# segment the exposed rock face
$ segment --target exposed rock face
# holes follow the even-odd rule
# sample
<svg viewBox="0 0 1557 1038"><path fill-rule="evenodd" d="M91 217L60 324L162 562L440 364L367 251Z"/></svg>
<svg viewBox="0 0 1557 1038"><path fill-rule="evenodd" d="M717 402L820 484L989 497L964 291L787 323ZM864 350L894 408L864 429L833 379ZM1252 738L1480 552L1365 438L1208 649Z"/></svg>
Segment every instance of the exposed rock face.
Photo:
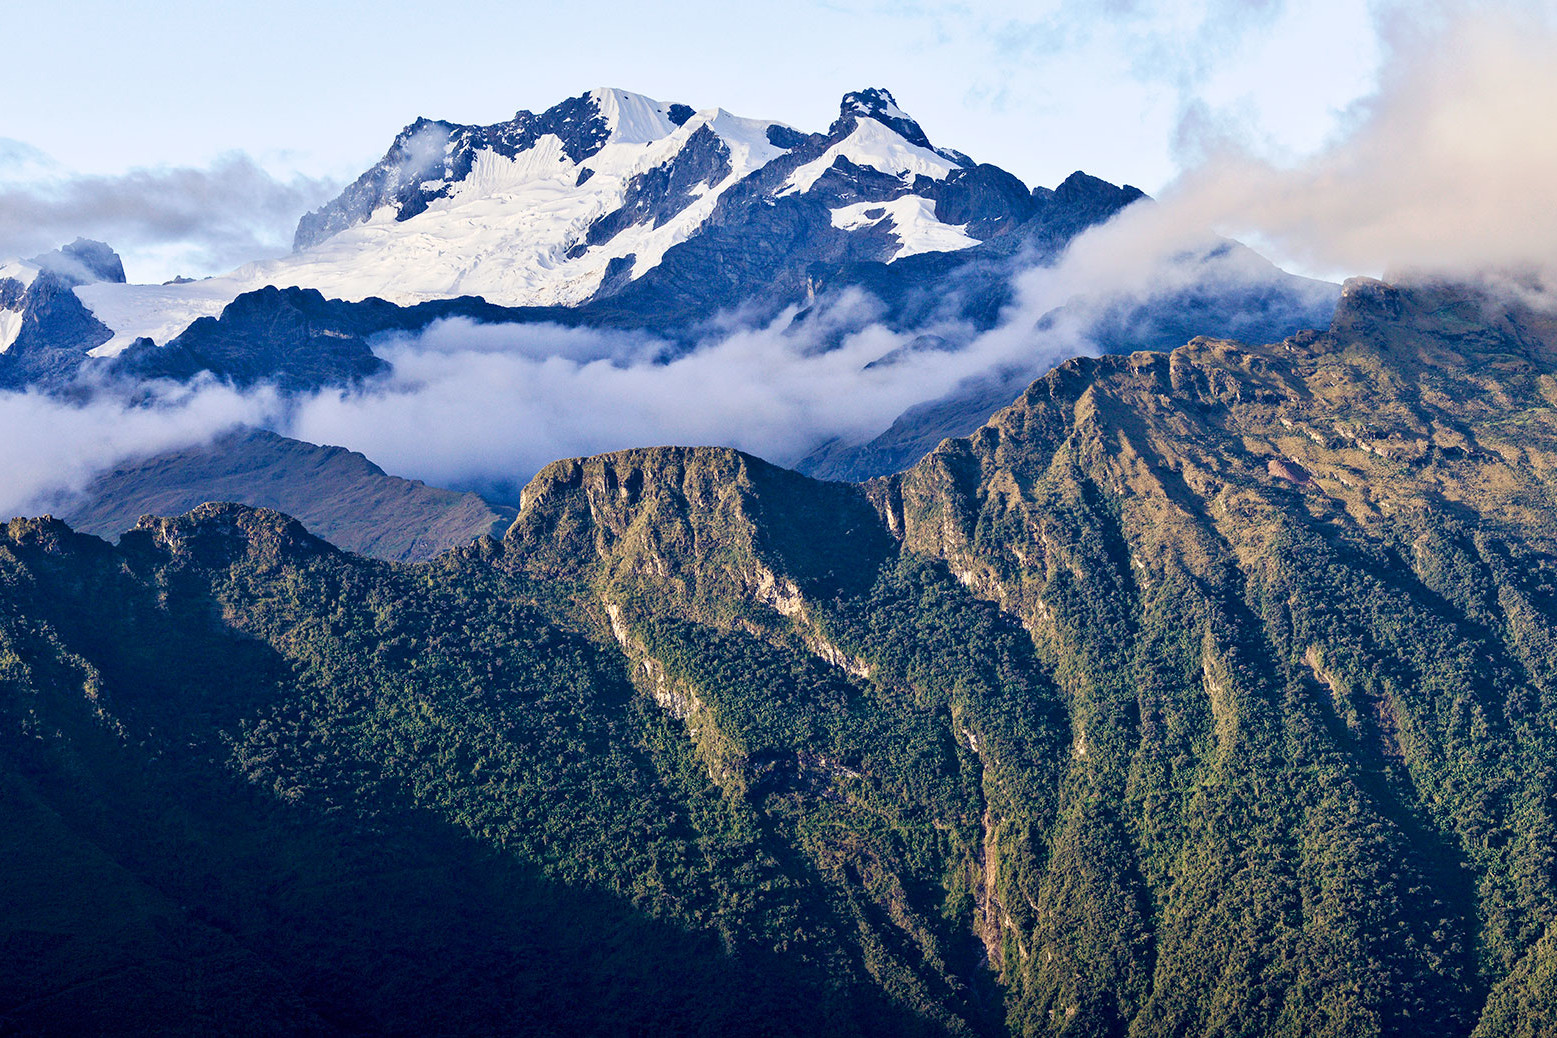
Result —
<svg viewBox="0 0 1557 1038"><path fill-rule="evenodd" d="M1037 187L1033 189L1034 207L1042 211L1047 209L1067 214L1065 219L1075 225L1084 226L1098 221L1126 206L1145 197L1140 190L1129 185L1121 187L1077 170L1053 190Z"/></svg>
<svg viewBox="0 0 1557 1038"><path fill-rule="evenodd" d="M1279 459L1271 459L1267 464L1267 469L1272 475L1301 486L1314 484L1306 469L1295 461Z"/></svg>
<svg viewBox="0 0 1557 1038"><path fill-rule="evenodd" d="M644 224L658 228L695 201L697 195L715 186L731 174L730 151L724 141L705 125L694 133L672 161L662 164L634 177L628 183L620 207L603 215L589 226L582 243L574 248L584 249L607 242L625 227Z"/></svg>
<svg viewBox="0 0 1557 1038"><path fill-rule="evenodd" d="M885 125L910 143L928 149L932 147L920 125L900 109L890 92L883 88L868 88L864 90L845 94L840 104L840 115L829 130L830 134L838 135L841 130L851 129L858 118L863 117L872 119Z"/></svg>
<svg viewBox="0 0 1557 1038"><path fill-rule="evenodd" d="M1000 236L1002 230L1026 220L1037 211L1038 205L1025 185L1013 175L993 165L979 164L954 170L935 192L936 217L946 223L965 226L970 236L985 240ZM1108 210L1108 215L1127 202ZM1140 197L1138 191L1129 201Z"/></svg>
<svg viewBox="0 0 1557 1038"><path fill-rule="evenodd" d="M71 382L87 359L88 351L111 339L112 333L83 306L72 290L78 279L46 269L39 272L25 287L18 279L0 279L0 308L13 326L9 344L0 357L0 388L21 389L31 386L48 389L59 388Z"/></svg>

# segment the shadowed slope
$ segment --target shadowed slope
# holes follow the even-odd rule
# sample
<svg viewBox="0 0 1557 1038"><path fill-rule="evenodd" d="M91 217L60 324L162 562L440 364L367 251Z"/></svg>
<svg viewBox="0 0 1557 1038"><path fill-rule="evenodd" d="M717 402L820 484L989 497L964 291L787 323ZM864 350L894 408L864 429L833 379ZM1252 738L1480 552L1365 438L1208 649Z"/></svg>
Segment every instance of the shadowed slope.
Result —
<svg viewBox="0 0 1557 1038"><path fill-rule="evenodd" d="M141 515L179 515L206 501L232 501L281 511L299 518L311 531L345 550L392 561L421 561L505 527L513 519L513 509L493 507L476 495L446 490L388 475L360 454L337 447L320 447L253 428L222 435L210 444L175 451L128 463L98 475L80 492L50 505L51 510L82 532L113 538L133 527Z"/></svg>

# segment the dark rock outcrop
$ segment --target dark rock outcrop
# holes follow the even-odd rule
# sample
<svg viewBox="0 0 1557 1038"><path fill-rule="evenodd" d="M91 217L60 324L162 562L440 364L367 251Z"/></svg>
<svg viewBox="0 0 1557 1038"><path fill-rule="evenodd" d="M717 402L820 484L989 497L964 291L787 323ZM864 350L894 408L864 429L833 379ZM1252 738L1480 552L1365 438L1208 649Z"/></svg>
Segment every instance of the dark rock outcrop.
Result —
<svg viewBox="0 0 1557 1038"><path fill-rule="evenodd" d="M111 247L103 242L78 237L71 243L53 251L33 258L30 262L42 270L48 271L76 284L84 284L93 282L126 283L125 271L121 259Z"/></svg>

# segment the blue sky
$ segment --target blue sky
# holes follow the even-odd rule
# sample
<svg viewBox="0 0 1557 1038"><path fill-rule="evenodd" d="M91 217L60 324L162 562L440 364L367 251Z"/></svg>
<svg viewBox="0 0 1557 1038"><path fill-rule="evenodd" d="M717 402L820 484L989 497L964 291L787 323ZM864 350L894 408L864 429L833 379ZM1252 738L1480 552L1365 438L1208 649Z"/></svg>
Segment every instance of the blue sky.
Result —
<svg viewBox="0 0 1557 1038"><path fill-rule="evenodd" d="M619 86L658 98L823 129L845 90L886 85L935 141L1005 167L1030 184L1052 185L1077 168L1157 194L1233 141L1242 161L1289 169L1334 149L1367 120L1402 36L1444 20L1504 8L1534 11L1552 27L1552 0L1528 2L1312 0L1059 0L962 3L927 0L731 4L692 0L668 4L583 0L569 4L295 0L217 4L179 0L56 0L7 10L6 103L0 107L0 253L16 253L49 234L73 236L68 214L83 213L79 233L109 236L118 224L101 218L175 174L183 177L178 209L117 238L134 278L210 273L261 253L286 249L296 217L376 160L397 130L418 115L468 122L492 122L600 86ZM43 203L59 227L35 217Z"/></svg>
<svg viewBox="0 0 1557 1038"><path fill-rule="evenodd" d="M537 4L390 2L61 2L17 5L7 12L7 81L22 94L0 120L0 136L23 142L72 170L108 174L136 166L207 163L226 150L245 150L273 173L347 178L378 156L396 130L417 115L486 123L605 84L817 129L832 120L841 93L867 85L887 85L935 139L1006 167L1031 182L1052 183L1078 167L1154 190L1175 173L1174 139L1181 117L1196 104L1241 123L1277 148L1300 152L1318 145L1348 103L1371 88L1379 53L1367 4L1351 0L1286 5L1276 0L1215 0L1166 4L1119 1L1031 3L626 3L619 0Z"/></svg>

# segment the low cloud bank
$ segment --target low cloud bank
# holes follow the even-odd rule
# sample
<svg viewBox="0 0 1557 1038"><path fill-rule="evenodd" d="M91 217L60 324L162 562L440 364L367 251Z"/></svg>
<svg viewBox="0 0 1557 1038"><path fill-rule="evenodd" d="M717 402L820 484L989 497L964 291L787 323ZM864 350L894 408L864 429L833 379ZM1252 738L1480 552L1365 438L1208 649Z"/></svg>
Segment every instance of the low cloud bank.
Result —
<svg viewBox="0 0 1557 1038"><path fill-rule="evenodd" d="M1258 287L1281 275L1253 254L1210 238L1175 235L1149 208L1080 237L1055 266L1029 268L1016 276L1014 301L997 327L984 332L951 322L902 333L879 324L876 300L851 290L798 322L791 311L762 326L725 328L697 348L667 363L668 344L645 334L536 325L480 325L454 318L374 346L393 366L391 373L352 391L328 391L285 398L268 389L243 393L215 384L128 390L105 387L91 403L71 404L30 393L0 395L0 432L14 446L0 466L0 512L36 512L119 461L201 442L239 424L259 425L300 439L358 449L390 472L445 486L512 494L539 468L557 458L653 444L729 445L789 465L828 441L862 442L883 431L907 408L943 395L969 380L1035 376L1066 357L1099 352L1090 335L1100 313L1167 299L1192 286ZM1330 286L1315 284L1310 304L1330 298Z"/></svg>
<svg viewBox="0 0 1557 1038"><path fill-rule="evenodd" d="M106 393L84 403L72 403L37 392L0 393L0 434L6 446L0 465L0 520L11 515L43 513L64 494L80 488L97 473L124 460L200 444L235 426L272 424L285 415L281 400L269 389L242 393L228 386L205 382L189 386L159 385L132 402Z"/></svg>

